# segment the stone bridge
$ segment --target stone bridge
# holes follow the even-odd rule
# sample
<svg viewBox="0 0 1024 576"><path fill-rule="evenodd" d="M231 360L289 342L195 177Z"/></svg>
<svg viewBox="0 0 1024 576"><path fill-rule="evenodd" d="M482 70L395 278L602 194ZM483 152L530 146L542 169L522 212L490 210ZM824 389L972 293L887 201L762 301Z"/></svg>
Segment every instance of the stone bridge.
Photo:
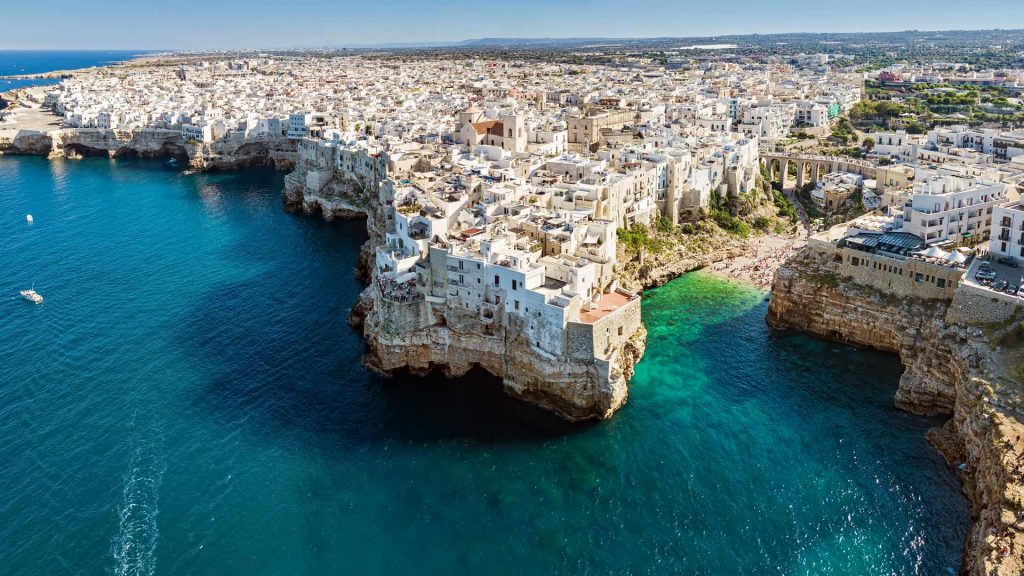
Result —
<svg viewBox="0 0 1024 576"><path fill-rule="evenodd" d="M789 171L791 166L795 167L796 177L796 187L800 189L805 183L818 181L826 174L832 172L847 172L861 175L866 179L875 179L877 175L877 168L873 163L849 157L835 156L801 155L773 153L761 153L760 162L768 168L772 182L779 182L785 189L790 176Z"/></svg>

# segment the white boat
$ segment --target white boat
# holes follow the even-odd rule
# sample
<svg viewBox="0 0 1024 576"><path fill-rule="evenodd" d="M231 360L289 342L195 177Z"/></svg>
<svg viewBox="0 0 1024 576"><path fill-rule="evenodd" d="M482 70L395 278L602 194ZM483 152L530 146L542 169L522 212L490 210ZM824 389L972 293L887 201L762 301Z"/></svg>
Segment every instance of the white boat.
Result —
<svg viewBox="0 0 1024 576"><path fill-rule="evenodd" d="M41 304L43 301L43 297L34 290L34 284L32 289L19 291L20 293L24 299L25 299L36 304Z"/></svg>
<svg viewBox="0 0 1024 576"><path fill-rule="evenodd" d="M26 216L26 220L28 223L32 223L33 221L33 217L30 213Z"/></svg>

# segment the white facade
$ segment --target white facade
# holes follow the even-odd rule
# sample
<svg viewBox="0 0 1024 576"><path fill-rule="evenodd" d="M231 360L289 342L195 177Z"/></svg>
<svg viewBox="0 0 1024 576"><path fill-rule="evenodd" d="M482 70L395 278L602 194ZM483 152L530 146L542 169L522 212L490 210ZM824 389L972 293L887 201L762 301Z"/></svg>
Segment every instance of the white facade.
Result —
<svg viewBox="0 0 1024 576"><path fill-rule="evenodd" d="M1003 184L971 176L949 175L940 173L929 176L915 183L911 198L904 207L903 222L903 231L917 235L928 243L951 241L959 243L965 239L988 240L992 218L993 207L1007 199Z"/></svg>
<svg viewBox="0 0 1024 576"><path fill-rule="evenodd" d="M992 215L992 231L989 246L990 253L997 256L1009 257L1020 260L1024 260L1024 206L1019 202L1009 202L994 207Z"/></svg>

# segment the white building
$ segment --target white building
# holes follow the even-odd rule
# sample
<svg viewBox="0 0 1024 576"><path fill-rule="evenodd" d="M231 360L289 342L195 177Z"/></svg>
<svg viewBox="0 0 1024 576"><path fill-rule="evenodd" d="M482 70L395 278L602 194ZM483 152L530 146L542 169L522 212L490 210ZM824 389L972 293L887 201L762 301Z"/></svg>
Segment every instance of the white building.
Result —
<svg viewBox="0 0 1024 576"><path fill-rule="evenodd" d="M1006 199L1005 184L976 177L940 172L917 179L910 199L904 207L903 220L903 231L915 234L929 244L948 241L958 243L966 239L988 240L992 218L993 207Z"/></svg>
<svg viewBox="0 0 1024 576"><path fill-rule="evenodd" d="M991 254L1018 259L1024 259L1024 205L1019 201L1014 201L995 206L992 215L992 233L989 242L989 250Z"/></svg>

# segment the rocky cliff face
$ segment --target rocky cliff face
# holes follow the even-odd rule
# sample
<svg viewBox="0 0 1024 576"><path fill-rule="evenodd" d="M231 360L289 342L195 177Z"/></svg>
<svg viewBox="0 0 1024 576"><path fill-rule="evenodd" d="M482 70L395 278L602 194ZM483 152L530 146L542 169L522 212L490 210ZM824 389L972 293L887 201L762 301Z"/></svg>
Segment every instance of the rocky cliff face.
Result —
<svg viewBox="0 0 1024 576"><path fill-rule="evenodd" d="M361 218L379 214L381 206L377 195L367 190L357 181L334 174L321 185L310 185L308 177L310 167L300 162L292 172L286 176L283 198L286 209L293 212L303 212L310 215L318 214L328 221L336 219ZM373 225L371 233L378 231L379 225ZM381 238L384 230L379 230Z"/></svg>
<svg viewBox="0 0 1024 576"><path fill-rule="evenodd" d="M160 158L175 158L195 171L228 170L259 166L269 166L283 170L292 168L295 164L296 142L283 138L252 140L233 138L221 139L211 144L184 142L179 131L150 128L131 130L63 129L47 133L26 130L18 133L11 141L2 144L1 153L45 155L51 158L78 158L86 156Z"/></svg>
<svg viewBox="0 0 1024 576"><path fill-rule="evenodd" d="M973 523L964 550L962 573L976 575L1018 575L1024 570L1024 481L1021 465L1024 461L1024 443L1019 439L1024 430L1019 413L1021 382L1009 374L1006 357L1019 358L1020 347L1016 340L1001 349L993 346L994 339L1007 338L1020 319L1011 319L1002 325L981 327L947 321L948 300L895 299L871 287L859 286L836 276L828 263L807 249L776 272L767 321L773 328L801 330L825 337L899 354L906 368L896 394L897 407L920 414L949 414L953 416L943 428L930 431L929 437L964 481L964 490L972 506Z"/></svg>
<svg viewBox="0 0 1024 576"><path fill-rule="evenodd" d="M420 375L439 370L451 377L464 375L477 366L502 379L506 393L554 412L569 420L606 419L625 403L634 367L643 354L646 337L643 327L613 353L610 366L595 358L556 357L534 347L525 339L515 317L509 317L503 322L484 322L476 315L436 306L424 301L409 303L394 303L378 297L371 286L354 309L351 319L362 326L367 345L364 361L368 366L384 374L406 371ZM425 315L431 319L427 327L408 330L395 320L410 315Z"/></svg>

